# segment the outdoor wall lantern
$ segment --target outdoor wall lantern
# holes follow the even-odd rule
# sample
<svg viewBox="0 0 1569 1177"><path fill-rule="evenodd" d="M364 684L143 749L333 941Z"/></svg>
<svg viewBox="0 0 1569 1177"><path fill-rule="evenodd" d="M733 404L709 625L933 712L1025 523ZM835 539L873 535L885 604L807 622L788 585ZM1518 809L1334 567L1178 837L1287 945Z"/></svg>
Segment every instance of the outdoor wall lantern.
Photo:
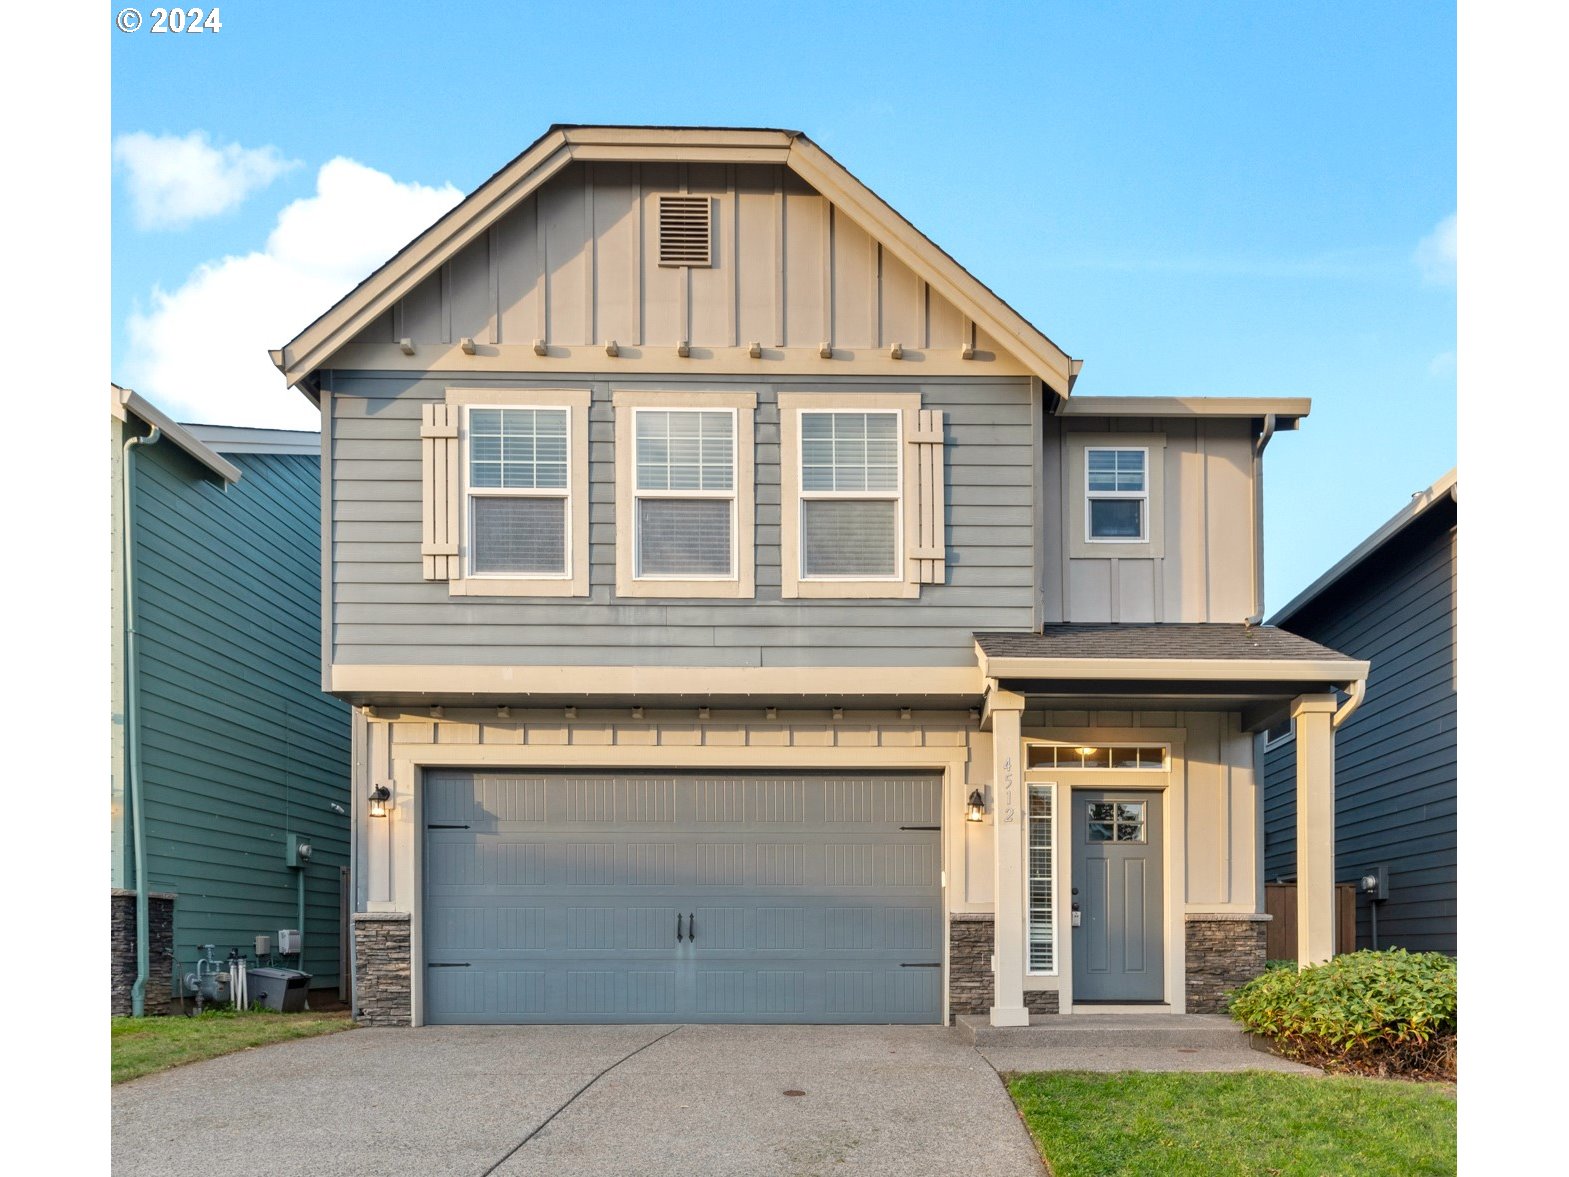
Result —
<svg viewBox="0 0 1569 1177"><path fill-rule="evenodd" d="M970 822L978 822L982 821L985 810L984 798L981 789L975 789L970 794L967 803L966 820Z"/></svg>
<svg viewBox="0 0 1569 1177"><path fill-rule="evenodd" d="M390 789L384 785L379 785L373 789L369 796L369 817L386 817L388 812L387 803L391 797Z"/></svg>

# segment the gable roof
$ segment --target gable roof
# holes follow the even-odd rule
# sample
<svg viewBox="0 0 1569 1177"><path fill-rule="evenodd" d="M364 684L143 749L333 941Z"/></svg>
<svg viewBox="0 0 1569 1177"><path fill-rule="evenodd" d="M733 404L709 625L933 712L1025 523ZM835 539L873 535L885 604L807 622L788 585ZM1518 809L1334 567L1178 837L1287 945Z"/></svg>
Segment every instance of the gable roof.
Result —
<svg viewBox="0 0 1569 1177"><path fill-rule="evenodd" d="M582 126L558 123L407 245L284 346L270 354L292 387L308 379L332 354L499 219L573 161L653 161L767 163L786 165L1009 351L1058 395L1066 397L1081 365L845 169L839 162L799 131L754 128Z"/></svg>
<svg viewBox="0 0 1569 1177"><path fill-rule="evenodd" d="M1451 469L1429 488L1415 493L1410 502L1320 576L1271 617L1268 624L1274 626L1287 624L1319 597L1395 540L1438 505L1457 500L1457 469Z"/></svg>

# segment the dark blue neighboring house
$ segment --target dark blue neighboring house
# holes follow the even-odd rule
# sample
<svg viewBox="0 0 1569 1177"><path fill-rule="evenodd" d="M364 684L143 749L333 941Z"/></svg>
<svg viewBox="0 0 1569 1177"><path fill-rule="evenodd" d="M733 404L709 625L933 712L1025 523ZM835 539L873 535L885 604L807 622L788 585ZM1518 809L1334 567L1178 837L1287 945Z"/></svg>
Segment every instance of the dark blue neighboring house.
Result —
<svg viewBox="0 0 1569 1177"><path fill-rule="evenodd" d="M1357 883L1357 946L1456 953L1456 764L1456 474L1451 470L1271 618L1269 623L1372 663L1364 701L1336 734L1336 881ZM1268 732L1265 738L1265 876L1270 883L1295 879L1295 742L1288 722ZM1363 888L1363 878L1382 879L1380 887Z"/></svg>
<svg viewBox="0 0 1569 1177"><path fill-rule="evenodd" d="M115 1013L160 1012L179 1005L176 977L192 970L208 943L223 957L236 948L252 953L258 935L285 949L280 930L300 931L302 948L275 961L311 973L312 1001L338 1000L347 976L344 929L347 893L350 718L347 705L321 691L320 437L315 433L179 424L131 390L111 387L110 447L113 578L111 601L111 1007ZM147 920L136 919L140 887Z"/></svg>

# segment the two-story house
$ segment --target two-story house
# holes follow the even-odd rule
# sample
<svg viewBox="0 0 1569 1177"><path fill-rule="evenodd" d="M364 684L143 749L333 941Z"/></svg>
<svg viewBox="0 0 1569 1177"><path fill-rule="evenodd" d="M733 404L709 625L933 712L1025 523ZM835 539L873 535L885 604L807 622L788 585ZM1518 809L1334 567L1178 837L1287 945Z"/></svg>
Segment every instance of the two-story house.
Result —
<svg viewBox="0 0 1569 1177"><path fill-rule="evenodd" d="M1262 969L1262 809L1252 733L1297 716L1302 959L1331 953L1332 725L1353 705L1366 665L1256 621L1260 606L1260 466L1265 444L1308 413L1305 399L1072 398L1078 364L806 137L781 130L555 126L272 357L322 412L325 689L354 704L355 1009L369 1022L935 1022L978 1011L1000 1026L1075 1008L1216 1009L1221 990Z"/></svg>

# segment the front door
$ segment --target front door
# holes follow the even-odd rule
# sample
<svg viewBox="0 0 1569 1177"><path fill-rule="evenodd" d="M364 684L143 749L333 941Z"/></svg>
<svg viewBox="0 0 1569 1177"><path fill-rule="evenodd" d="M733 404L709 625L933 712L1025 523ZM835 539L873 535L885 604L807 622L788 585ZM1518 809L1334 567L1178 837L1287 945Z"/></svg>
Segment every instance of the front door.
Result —
<svg viewBox="0 0 1569 1177"><path fill-rule="evenodd" d="M1164 902L1162 848L1162 793L1133 790L1077 790L1073 790L1073 834L1072 902L1078 917L1072 931L1075 1002L1160 1002L1164 996Z"/></svg>

